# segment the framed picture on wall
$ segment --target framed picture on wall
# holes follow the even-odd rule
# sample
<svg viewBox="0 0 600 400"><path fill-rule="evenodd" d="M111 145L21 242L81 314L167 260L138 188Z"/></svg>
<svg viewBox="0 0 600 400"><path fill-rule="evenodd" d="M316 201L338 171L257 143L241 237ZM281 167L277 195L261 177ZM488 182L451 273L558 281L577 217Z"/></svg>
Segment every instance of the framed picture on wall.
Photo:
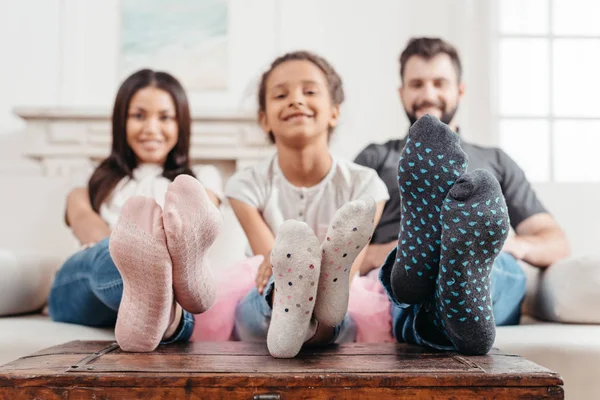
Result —
<svg viewBox="0 0 600 400"><path fill-rule="evenodd" d="M276 0L118 0L119 29L118 42L118 78L120 82L131 73L142 68L148 68L169 72L179 80L187 91L192 109L201 110L224 110L247 109L255 111L256 88L260 75L274 56L277 39L275 35L278 18Z"/></svg>
<svg viewBox="0 0 600 400"><path fill-rule="evenodd" d="M178 78L189 92L223 91L228 89L228 43L229 39L228 8L228 0L120 0L121 25L120 46L120 74L124 77L139 69L148 68L168 72Z"/></svg>

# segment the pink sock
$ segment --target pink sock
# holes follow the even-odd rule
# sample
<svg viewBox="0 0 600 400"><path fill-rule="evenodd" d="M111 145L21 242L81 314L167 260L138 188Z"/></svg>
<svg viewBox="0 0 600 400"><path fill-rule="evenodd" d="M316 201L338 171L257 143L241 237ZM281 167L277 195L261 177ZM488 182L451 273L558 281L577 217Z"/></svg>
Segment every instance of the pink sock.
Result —
<svg viewBox="0 0 600 400"><path fill-rule="evenodd" d="M169 186L166 194L163 219L167 240L167 246L173 265L173 283L176 301L186 310L192 313L201 313L209 309L216 299L216 283L210 267L205 259L205 254L216 238L220 230L222 219L220 212L212 203L202 185L193 177L186 175L179 175Z"/></svg>
<svg viewBox="0 0 600 400"><path fill-rule="evenodd" d="M174 302L172 284L172 268L162 222L161 208L152 198L133 197L126 202L122 209L120 217L110 237L109 248L111 256L121 275L123 282L123 296L119 307L115 333L117 341L124 351L142 352L153 351L159 344L173 317L172 313Z"/></svg>

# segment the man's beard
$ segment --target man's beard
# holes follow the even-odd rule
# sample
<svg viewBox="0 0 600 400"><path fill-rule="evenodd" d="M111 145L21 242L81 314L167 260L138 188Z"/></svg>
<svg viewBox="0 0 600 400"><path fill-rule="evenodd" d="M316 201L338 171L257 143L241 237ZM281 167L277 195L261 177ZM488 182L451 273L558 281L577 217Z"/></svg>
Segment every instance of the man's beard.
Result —
<svg viewBox="0 0 600 400"><path fill-rule="evenodd" d="M416 113L420 108L427 107L436 107L443 110L442 115L440 121L448 125L453 120L458 108L458 102L454 109L447 110L445 102L441 102L437 104L428 102L424 102L414 106L412 112L409 112L405 107L405 111L410 122L411 127L418 119Z"/></svg>

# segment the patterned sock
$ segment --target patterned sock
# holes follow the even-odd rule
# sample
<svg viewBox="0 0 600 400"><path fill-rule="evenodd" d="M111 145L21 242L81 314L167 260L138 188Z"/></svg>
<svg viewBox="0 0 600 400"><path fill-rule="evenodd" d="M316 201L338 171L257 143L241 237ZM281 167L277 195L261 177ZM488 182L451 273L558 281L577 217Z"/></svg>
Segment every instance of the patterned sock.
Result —
<svg viewBox="0 0 600 400"><path fill-rule="evenodd" d="M397 257L391 273L391 285L393 294L398 301L408 304L418 304L431 297L434 291L439 262L441 233L439 217L443 200L454 183L465 171L467 166L467 156L461 148L459 136L447 126L431 115L424 115L410 128L407 140L399 161L398 179L402 204L400 233L398 239Z"/></svg>
<svg viewBox="0 0 600 400"><path fill-rule="evenodd" d="M193 177L186 175L179 175L168 187L165 201L163 218L168 250L173 264L173 285L177 302L186 310L192 313L202 313L210 308L216 299L216 283L209 265L205 257L206 252L215 240L220 230L222 219L220 212L211 202L201 184Z"/></svg>
<svg viewBox="0 0 600 400"><path fill-rule="evenodd" d="M349 276L352 265L358 255L370 240L374 227L374 218L376 211L376 202L372 199L367 201L359 199L348 203L343 206L336 212L328 229L326 238L321 247L322 256L320 276L314 313L318 322L333 327L343 321L348 309L349 283Z"/></svg>
<svg viewBox="0 0 600 400"><path fill-rule="evenodd" d="M490 275L493 263L500 251L508 234L509 222L506 205L499 183L491 173L483 170L476 170L460 177L445 199L441 216L442 226L441 260L439 273L436 284L435 303L437 317L448 337L462 354L487 354L495 340L495 326L492 307Z"/></svg>
<svg viewBox="0 0 600 400"><path fill-rule="evenodd" d="M173 319L173 311L174 301L172 283L172 266L167 248L160 207L152 198L132 197L123 206L118 222L111 234L109 242L110 254L123 279L123 294L119 308L115 331L117 342L124 351L141 352L154 351Z"/></svg>
<svg viewBox="0 0 600 400"><path fill-rule="evenodd" d="M291 358L297 355L308 336L317 292L321 258L318 240L313 231L303 222L288 219L281 227L275 240L271 254L271 260L275 284L275 290L272 315L267 337L267 345L272 356L278 358Z"/></svg>

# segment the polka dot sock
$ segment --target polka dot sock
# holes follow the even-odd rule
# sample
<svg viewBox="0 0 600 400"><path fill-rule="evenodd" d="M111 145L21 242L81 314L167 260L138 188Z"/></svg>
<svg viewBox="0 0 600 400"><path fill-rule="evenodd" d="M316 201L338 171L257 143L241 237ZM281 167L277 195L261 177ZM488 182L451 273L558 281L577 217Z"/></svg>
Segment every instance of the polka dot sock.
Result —
<svg viewBox="0 0 600 400"><path fill-rule="evenodd" d="M269 351L274 358L291 358L296 356L307 338L311 324L311 319L316 299L321 259L319 241L310 227L303 222L288 219L281 227L275 240L271 255L275 286L275 292L273 298L273 310L267 337L267 343Z"/></svg>
<svg viewBox="0 0 600 400"><path fill-rule="evenodd" d="M444 201L441 217L442 225L441 256L440 269L436 284L435 303L437 318L449 338L462 354L486 354L493 345L495 338L495 326L492 307L490 275L493 263L500 251L508 234L509 226L509 219L505 202L499 183L491 173L483 170L476 170L459 178Z"/></svg>
<svg viewBox="0 0 600 400"><path fill-rule="evenodd" d="M124 351L141 352L154 351L174 318L174 303L172 283L172 265L166 245L165 234L163 228L161 207L152 199L143 197L131 197L123 207L119 219L110 237L109 244L110 255L121 275L123 282L123 293L116 322L115 335L118 343Z"/></svg>
<svg viewBox="0 0 600 400"><path fill-rule="evenodd" d="M326 238L321 247L322 256L319 283L314 313L318 322L330 326L335 326L342 322L347 312L349 291L349 276L352 265L360 252L369 243L374 227L374 218L376 211L376 204L373 199L365 200L360 199L347 203L336 212L328 229Z"/></svg>
<svg viewBox="0 0 600 400"><path fill-rule="evenodd" d="M400 233L399 232L397 257L391 273L391 287L396 300L408 304L418 304L431 297L434 291L439 262L441 234L439 219L443 200L454 183L465 172L467 165L467 156L461 148L459 136L447 126L431 115L424 115L410 128L406 144L399 160L398 180L402 203Z"/></svg>
<svg viewBox="0 0 600 400"><path fill-rule="evenodd" d="M186 310L192 313L201 313L209 309L216 299L216 283L210 267L205 258L205 254L216 238L220 230L222 219L220 212L211 202L204 188L198 180L188 175L179 175L173 182L169 184L165 199L163 218L168 250L173 264L173 285L177 302Z"/></svg>

